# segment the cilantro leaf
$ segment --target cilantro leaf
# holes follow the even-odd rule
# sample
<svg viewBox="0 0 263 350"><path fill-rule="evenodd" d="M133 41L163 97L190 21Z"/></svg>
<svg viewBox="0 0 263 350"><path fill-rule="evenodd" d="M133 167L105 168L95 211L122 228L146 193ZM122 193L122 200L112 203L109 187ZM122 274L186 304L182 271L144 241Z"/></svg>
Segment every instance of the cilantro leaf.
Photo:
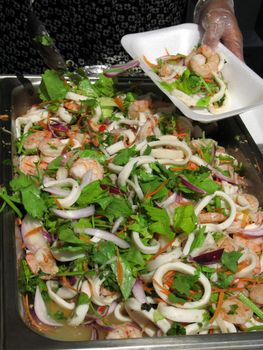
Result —
<svg viewBox="0 0 263 350"><path fill-rule="evenodd" d="M196 106L199 107L207 107L209 105L211 98L212 97L208 96L206 97L201 98L197 101Z"/></svg>
<svg viewBox="0 0 263 350"><path fill-rule="evenodd" d="M92 203L96 203L102 196L105 192L102 188L101 189L100 183L97 179L96 181L94 181L89 184L82 189L81 194L77 201L77 203L78 205L83 207L87 205Z"/></svg>
<svg viewBox="0 0 263 350"><path fill-rule="evenodd" d="M217 275L218 275L218 279L216 283L219 287L224 289L228 287L234 281L235 277L234 275L227 275L226 273L222 272L218 272Z"/></svg>
<svg viewBox="0 0 263 350"><path fill-rule="evenodd" d="M177 290L180 294L187 296L189 296L189 291L194 288L195 288L195 285L199 278L199 274L198 273L193 275L188 275L178 272L177 272L174 279L172 284L172 288Z"/></svg>
<svg viewBox="0 0 263 350"><path fill-rule="evenodd" d="M187 205L185 206L181 206L175 209L174 216L174 227L176 231L183 231L183 232L188 234L192 232L195 228L197 223L197 218L194 211L194 207L191 205Z"/></svg>
<svg viewBox="0 0 263 350"><path fill-rule="evenodd" d="M108 205L105 209L104 211L104 215L108 217L109 220L123 216L124 218L129 217L132 213L132 209L130 204L128 200L125 198L117 196L112 196Z"/></svg>
<svg viewBox="0 0 263 350"><path fill-rule="evenodd" d="M175 235L175 233L171 230L170 225L170 219L167 212L164 208L156 208L154 207L150 204L144 203L143 207L146 211L147 214L153 222L149 226L149 230L153 233L158 233L168 237L169 239L173 239Z"/></svg>
<svg viewBox="0 0 263 350"><path fill-rule="evenodd" d="M235 251L229 252L230 253L224 251L221 257L221 262L223 265L225 267L231 271L231 272L235 273L237 270L237 266L239 258L243 255L241 254L243 253Z"/></svg>
<svg viewBox="0 0 263 350"><path fill-rule="evenodd" d="M98 96L102 96L113 97L114 95L114 84L112 79L110 78L108 78L102 74L98 77L100 78L95 82L94 86L94 90L97 92Z"/></svg>
<svg viewBox="0 0 263 350"><path fill-rule="evenodd" d="M111 265L113 271L116 276L121 292L125 300L127 300L131 293L132 288L135 281L135 278L133 277L132 270L129 263L122 254L119 257L119 262L121 266L122 272L122 277L120 282L118 279L118 274L117 261L116 261L112 264Z"/></svg>

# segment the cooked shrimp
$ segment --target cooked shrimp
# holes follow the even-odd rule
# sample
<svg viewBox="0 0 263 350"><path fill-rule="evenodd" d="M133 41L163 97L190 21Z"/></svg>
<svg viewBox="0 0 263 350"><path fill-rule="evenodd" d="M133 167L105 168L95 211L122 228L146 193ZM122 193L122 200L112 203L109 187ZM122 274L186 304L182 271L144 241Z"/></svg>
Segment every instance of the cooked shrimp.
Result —
<svg viewBox="0 0 263 350"><path fill-rule="evenodd" d="M199 214L199 223L203 224L208 223L217 223L224 222L226 220L226 216L221 213L213 212L206 212L208 213L203 213Z"/></svg>
<svg viewBox="0 0 263 350"><path fill-rule="evenodd" d="M250 291L249 296L251 300L257 304L262 305L263 305L263 284L254 284L250 289Z"/></svg>
<svg viewBox="0 0 263 350"><path fill-rule="evenodd" d="M134 119L138 119L140 115L141 112L150 112L150 108L151 102L148 100L137 100L133 102L132 102L129 107L128 109L128 113L130 117Z"/></svg>
<svg viewBox="0 0 263 350"><path fill-rule="evenodd" d="M255 252L255 253L262 252L263 248L263 237L253 238L248 238L237 234L235 235L234 236L234 241L238 243L238 244L248 248Z"/></svg>
<svg viewBox="0 0 263 350"><path fill-rule="evenodd" d="M221 239L217 242L217 246L218 248L222 248L227 252L231 252L237 250L237 245L233 239L229 237L225 236L227 237L225 237Z"/></svg>
<svg viewBox="0 0 263 350"><path fill-rule="evenodd" d="M62 152L65 147L64 143L63 143L58 139L52 138L54 139L47 140L43 140L39 145L39 149L43 155L50 157L58 157Z"/></svg>
<svg viewBox="0 0 263 350"><path fill-rule="evenodd" d="M172 69L171 65L167 64L169 63L166 63L162 64L162 65L158 72L161 77L165 77L169 76L173 73L173 69Z"/></svg>
<svg viewBox="0 0 263 350"><path fill-rule="evenodd" d="M258 212L257 211L259 207L259 202L257 198L254 195L245 193L237 196L237 203L241 205L242 206L248 206L251 211L256 212Z"/></svg>
<svg viewBox="0 0 263 350"><path fill-rule="evenodd" d="M239 299L235 298L230 298L226 300L222 303L222 308L219 314L224 320L234 324L243 324L249 320L253 315L253 311L247 306L240 301Z"/></svg>
<svg viewBox="0 0 263 350"><path fill-rule="evenodd" d="M40 143L44 140L51 139L52 135L50 131L44 130L46 131L38 131L31 134L24 140L23 145L24 149L26 149L26 150L38 148Z"/></svg>
<svg viewBox="0 0 263 350"><path fill-rule="evenodd" d="M19 160L19 168L24 174L29 175L37 175L37 169L42 170L46 169L46 168L48 164L45 162L40 161L40 160L39 156L35 155L31 155L33 156L21 156Z"/></svg>
<svg viewBox="0 0 263 350"><path fill-rule="evenodd" d="M138 338L142 337L142 331L136 326L131 323L127 323L120 325L116 326L114 330L108 332L106 339L121 339L134 338Z"/></svg>
<svg viewBox="0 0 263 350"><path fill-rule="evenodd" d="M95 159L91 158L80 158L75 161L71 167L69 172L72 177L76 179L82 179L85 174L89 171L93 172L92 173L91 177L91 181L99 180L103 178L104 171L103 168Z"/></svg>
<svg viewBox="0 0 263 350"><path fill-rule="evenodd" d="M41 269L45 273L52 275L58 273L58 268L55 260L51 253L50 249L48 246L47 242L42 233L43 231L43 227L41 222L33 219L27 215L22 222L21 230L24 244L28 250L26 255L26 259L30 268L33 273L37 273Z"/></svg>
<svg viewBox="0 0 263 350"><path fill-rule="evenodd" d="M205 78L212 78L214 73L218 72L219 65L220 61L220 59L219 55L206 45L203 45L197 50L191 53L189 59L186 59L187 64L188 62L188 67L195 73Z"/></svg>

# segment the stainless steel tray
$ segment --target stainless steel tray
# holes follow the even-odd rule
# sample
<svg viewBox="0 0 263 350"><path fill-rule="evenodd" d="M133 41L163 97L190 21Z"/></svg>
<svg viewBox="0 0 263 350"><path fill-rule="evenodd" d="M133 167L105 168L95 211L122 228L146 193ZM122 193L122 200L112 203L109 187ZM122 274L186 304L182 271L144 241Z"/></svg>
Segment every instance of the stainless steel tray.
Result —
<svg viewBox="0 0 263 350"><path fill-rule="evenodd" d="M263 349L263 332L186 336L117 340L68 342L49 339L34 332L25 324L20 316L20 305L17 287L16 260L15 215L7 208L1 216L0 225L1 229L0 242L0 315L1 319L0 336L0 349L20 349L61 349L131 349L193 349L197 350L212 349ZM206 132L208 136L214 138L241 162L245 164L245 175L248 179L248 190L253 193L263 202L263 157L240 118L236 116L213 124L200 125ZM12 138L10 133L12 121L22 108L33 103L35 97L30 86L20 79L20 81L14 76L1 76L0 81L0 115L7 114L11 117L6 121L0 120L0 159L1 165L0 184L7 185L12 176L12 168L11 164L12 154L11 146ZM143 91L160 91L145 77L119 78L118 85L120 89L131 88L137 85ZM39 86L40 76L28 76L34 87Z"/></svg>

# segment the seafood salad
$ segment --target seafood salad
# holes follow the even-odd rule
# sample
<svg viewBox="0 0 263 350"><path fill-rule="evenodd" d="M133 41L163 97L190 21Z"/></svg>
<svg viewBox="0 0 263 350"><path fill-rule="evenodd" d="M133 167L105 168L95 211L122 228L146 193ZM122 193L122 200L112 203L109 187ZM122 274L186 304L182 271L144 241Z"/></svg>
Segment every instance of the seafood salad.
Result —
<svg viewBox="0 0 263 350"><path fill-rule="evenodd" d="M159 83L161 87L190 107L197 109L206 109L213 114L217 114L225 112L229 105L229 96L227 84L224 80L222 72L225 62L224 56L220 52L214 51L207 45L202 45L193 49L187 56L180 54L167 54L158 58L156 64L151 63L145 56L144 60L147 64L159 76Z"/></svg>
<svg viewBox="0 0 263 350"><path fill-rule="evenodd" d="M180 117L172 105L150 94L139 96L133 92L116 91L113 80L102 75L93 85L83 71L79 71L62 76L48 69L43 75L39 91L41 101L15 120L16 138L16 174L10 184L12 194L5 193L6 202L16 211L18 230L17 244L22 249L17 263L19 288L23 306L23 317L26 323L37 332L55 339L90 340L241 332L263 330L262 252L263 216L258 199L246 191L245 179L241 175L241 164L214 140L204 137L191 139L190 129L180 130Z"/></svg>

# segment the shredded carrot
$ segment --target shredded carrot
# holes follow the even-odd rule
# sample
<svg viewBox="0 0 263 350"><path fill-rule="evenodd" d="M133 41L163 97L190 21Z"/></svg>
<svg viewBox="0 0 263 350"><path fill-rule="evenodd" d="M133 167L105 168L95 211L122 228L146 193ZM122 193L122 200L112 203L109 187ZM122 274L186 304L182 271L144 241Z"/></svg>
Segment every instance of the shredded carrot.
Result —
<svg viewBox="0 0 263 350"><path fill-rule="evenodd" d="M57 205L60 209L64 209L63 208L57 199L56 196L52 195L52 196L55 201Z"/></svg>
<svg viewBox="0 0 263 350"><path fill-rule="evenodd" d="M226 289L218 288L214 287L216 288L212 288L212 292L214 293L227 292L241 291L245 289L243 288L235 287Z"/></svg>
<svg viewBox="0 0 263 350"><path fill-rule="evenodd" d="M144 197L145 200L153 196L157 193L166 185L169 180L167 180L165 181L158 186L154 191L146 193L146 195Z"/></svg>
<svg viewBox="0 0 263 350"><path fill-rule="evenodd" d="M177 133L176 136L179 137L188 137L189 135L189 133Z"/></svg>
<svg viewBox="0 0 263 350"><path fill-rule="evenodd" d="M205 159L204 155L201 149L199 148L197 148L197 152L203 160Z"/></svg>
<svg viewBox="0 0 263 350"><path fill-rule="evenodd" d="M224 299L224 291L220 291L219 294L219 296L217 306L214 314L212 318L211 318L209 322L212 323L216 319L219 314L221 310Z"/></svg>
<svg viewBox="0 0 263 350"><path fill-rule="evenodd" d="M175 239L171 241L166 244L163 248L159 249L159 251L149 259L150 260L148 261L153 260L158 257L158 256L164 252L170 247L171 247L175 240Z"/></svg>
<svg viewBox="0 0 263 350"><path fill-rule="evenodd" d="M116 257L117 267L117 277L119 285L121 285L123 280L123 270L120 259L119 253L118 252Z"/></svg>
<svg viewBox="0 0 263 350"><path fill-rule="evenodd" d="M116 103L121 110L123 110L124 106L123 107L123 102L121 98L117 96L117 97L114 98L115 103Z"/></svg>
<svg viewBox="0 0 263 350"><path fill-rule="evenodd" d="M161 292L162 292L168 296L170 295L170 291L163 286L158 283L154 278L153 281L153 282L157 284L155 285L159 286L157 287L160 288Z"/></svg>
<svg viewBox="0 0 263 350"><path fill-rule="evenodd" d="M237 272L239 272L248 266L249 266L249 262L250 261L246 260L244 261L239 264L238 265Z"/></svg>
<svg viewBox="0 0 263 350"><path fill-rule="evenodd" d="M27 237L33 235L41 231L42 231L42 226L37 226L39 227L36 227L33 229L29 231L24 235Z"/></svg>
<svg viewBox="0 0 263 350"><path fill-rule="evenodd" d="M22 220L20 218L16 218L16 224L20 226L22 224Z"/></svg>
<svg viewBox="0 0 263 350"><path fill-rule="evenodd" d="M149 61L146 56L143 56L143 58L146 64L151 68L157 67L156 68L160 65L156 64L155 64Z"/></svg>
<svg viewBox="0 0 263 350"><path fill-rule="evenodd" d="M164 279L163 283L170 289L174 280L175 272L176 271L168 271L164 276L163 281Z"/></svg>
<svg viewBox="0 0 263 350"><path fill-rule="evenodd" d="M190 161L189 161L187 165L187 169L192 170L193 170L193 171L198 169L200 167L198 165Z"/></svg>
<svg viewBox="0 0 263 350"><path fill-rule="evenodd" d="M170 168L169 170L174 171L179 171L184 169L186 167L172 167L174 168Z"/></svg>
<svg viewBox="0 0 263 350"><path fill-rule="evenodd" d="M247 278L238 278L239 281L241 281L255 283L263 283L263 279L259 279Z"/></svg>

